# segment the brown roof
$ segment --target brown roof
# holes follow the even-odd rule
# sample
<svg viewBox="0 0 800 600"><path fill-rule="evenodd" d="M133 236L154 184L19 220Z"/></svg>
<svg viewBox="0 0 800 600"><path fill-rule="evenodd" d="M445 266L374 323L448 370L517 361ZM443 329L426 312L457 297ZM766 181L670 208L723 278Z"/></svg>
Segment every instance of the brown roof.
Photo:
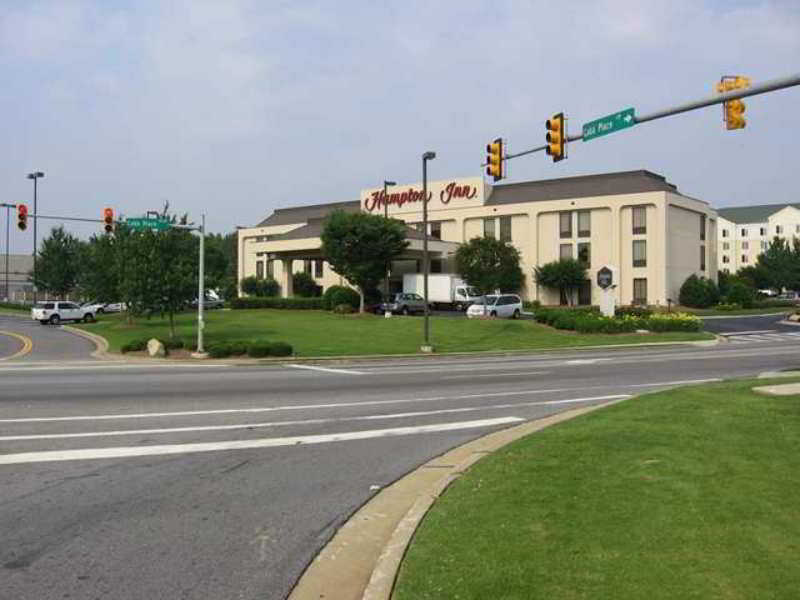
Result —
<svg viewBox="0 0 800 600"><path fill-rule="evenodd" d="M661 191L678 193L677 187L658 174L645 170L632 171L525 182L493 186L492 193L485 204L493 205L587 197Z"/></svg>
<svg viewBox="0 0 800 600"><path fill-rule="evenodd" d="M360 209L360 200L344 202L321 204L277 209L268 217L259 223L256 227L277 225L296 224L306 222L315 219L320 219L325 217L336 209L340 209L349 212L358 212Z"/></svg>

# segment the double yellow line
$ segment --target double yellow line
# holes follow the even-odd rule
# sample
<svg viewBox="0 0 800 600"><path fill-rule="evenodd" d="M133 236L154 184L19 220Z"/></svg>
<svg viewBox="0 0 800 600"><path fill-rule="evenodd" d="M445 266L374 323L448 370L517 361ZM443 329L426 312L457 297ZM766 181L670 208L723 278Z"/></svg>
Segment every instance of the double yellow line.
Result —
<svg viewBox="0 0 800 600"><path fill-rule="evenodd" d="M33 345L32 340L28 337L17 333L5 331L0 331L0 335L4 335L18 339L22 344L22 348L13 355L6 357L1 357L0 361L11 360L26 355L31 352Z"/></svg>

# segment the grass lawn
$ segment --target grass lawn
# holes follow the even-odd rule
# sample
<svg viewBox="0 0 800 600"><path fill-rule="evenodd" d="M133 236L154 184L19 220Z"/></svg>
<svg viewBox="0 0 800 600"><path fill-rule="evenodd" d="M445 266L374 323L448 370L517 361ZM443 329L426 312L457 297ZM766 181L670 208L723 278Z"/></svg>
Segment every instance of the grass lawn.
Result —
<svg viewBox="0 0 800 600"><path fill-rule="evenodd" d="M766 383L762 380L697 386L644 396L583 416L523 438L479 462L447 490L424 519L403 562L393 600L458 599L710 599L791 599L800 595L800 396L777 398L755 395L749 388Z"/></svg>
<svg viewBox="0 0 800 600"><path fill-rule="evenodd" d="M205 341L207 345L216 341L253 340L285 341L291 344L298 356L325 356L416 353L423 340L423 317L394 317L387 319L373 315L338 315L320 311L260 310L210 311L206 313ZM431 338L437 352L537 349L575 346L704 340L714 338L708 333L668 333L656 334L584 335L554 330L529 320L494 319L490 320L443 317L431 317ZM106 338L112 351L117 351L126 342L144 337L166 338L169 334L168 322L158 319L140 319L132 326L126 325L123 315L103 315L97 323L78 326ZM196 313L183 313L177 317L178 335L187 342L196 337Z"/></svg>

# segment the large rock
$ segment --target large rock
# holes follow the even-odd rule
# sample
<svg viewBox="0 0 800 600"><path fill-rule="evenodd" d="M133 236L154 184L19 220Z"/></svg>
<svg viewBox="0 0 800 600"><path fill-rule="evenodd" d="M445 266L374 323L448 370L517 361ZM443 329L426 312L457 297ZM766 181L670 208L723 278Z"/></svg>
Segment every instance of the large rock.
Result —
<svg viewBox="0 0 800 600"><path fill-rule="evenodd" d="M155 338L153 338L148 341L147 345L147 349L149 356L154 357L166 357L166 350L163 343Z"/></svg>

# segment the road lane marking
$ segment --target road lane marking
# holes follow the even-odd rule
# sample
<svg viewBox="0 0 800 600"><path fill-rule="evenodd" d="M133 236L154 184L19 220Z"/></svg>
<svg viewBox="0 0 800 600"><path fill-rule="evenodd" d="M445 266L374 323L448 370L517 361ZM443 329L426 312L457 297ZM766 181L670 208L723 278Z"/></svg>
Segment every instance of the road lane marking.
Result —
<svg viewBox="0 0 800 600"><path fill-rule="evenodd" d="M470 412L497 410L524 407L556 405L628 398L629 394L599 396L548 401L499 404L436 410L329 418L221 425L148 429L50 434L31 434L0 437L0 441L22 441L52 439L65 439L99 437L110 437L136 435L152 435L172 433L185 433L205 431L216 431L302 425L312 425L351 421L384 420Z"/></svg>
<svg viewBox="0 0 800 600"><path fill-rule="evenodd" d="M194 416L204 416L226 414L247 414L296 410L305 410L398 404L424 402L448 401L510 396L519 396L550 393L559 393L585 390L634 387L654 387L681 384L701 383L708 380L688 380L681 382L657 382L645 384L616 384L530 390L521 390L454 396L447 396L385 400L379 400L303 405L288 405L273 407L262 407L192 411L183 411L152 413L111 414L50 417L25 417L0 419L0 423L19 423L112 420Z"/></svg>
<svg viewBox="0 0 800 600"><path fill-rule="evenodd" d="M724 381L719 378L708 378L710 379L686 380L666 382L655 384L630 384L624 387L653 387L658 386L685 385L690 384L711 383Z"/></svg>
<svg viewBox="0 0 800 600"><path fill-rule="evenodd" d="M773 333L779 331L774 329L764 330L740 331L730 332L724 333L720 333L721 336L726 337L741 335L753 335L758 334Z"/></svg>
<svg viewBox="0 0 800 600"><path fill-rule="evenodd" d="M235 365L214 363L209 364L197 363L174 363L170 364L160 363L130 363L123 361L99 361L93 362L87 361L86 365L64 365L57 362L45 364L27 363L17 363L0 366L0 371L5 372L54 371L104 370L127 370L161 368L186 368L190 369L217 368L230 368Z"/></svg>
<svg viewBox="0 0 800 600"><path fill-rule="evenodd" d="M360 371L340 369L322 367L318 366L308 365L290 364L285 366L290 368L310 370L324 372L340 374L359 375L365 375L366 373Z"/></svg>
<svg viewBox="0 0 800 600"><path fill-rule="evenodd" d="M582 359L568 360L563 364L570 365L589 365L594 364L601 361L605 361L612 360L609 358L595 358L593 359Z"/></svg>
<svg viewBox="0 0 800 600"><path fill-rule="evenodd" d="M194 453L230 450L240 450L325 443L443 432L508 425L525 421L517 416L440 424L327 434L263 439L164 445L100 448L59 451L43 451L0 455L0 465L79 460L91 460Z"/></svg>
<svg viewBox="0 0 800 600"><path fill-rule="evenodd" d="M447 376L439 378L442 380L466 379L479 378L487 378L510 377L520 377L534 375L541 375L550 374L550 371L531 371L533 372L515 373L501 373L470 375L465 375Z"/></svg>
<svg viewBox="0 0 800 600"><path fill-rule="evenodd" d="M15 338L22 343L22 348L11 356L0 358L0 361L7 361L24 356L31 352L33 345L32 339L24 335L13 332L4 331L0 331L0 335L4 335Z"/></svg>

